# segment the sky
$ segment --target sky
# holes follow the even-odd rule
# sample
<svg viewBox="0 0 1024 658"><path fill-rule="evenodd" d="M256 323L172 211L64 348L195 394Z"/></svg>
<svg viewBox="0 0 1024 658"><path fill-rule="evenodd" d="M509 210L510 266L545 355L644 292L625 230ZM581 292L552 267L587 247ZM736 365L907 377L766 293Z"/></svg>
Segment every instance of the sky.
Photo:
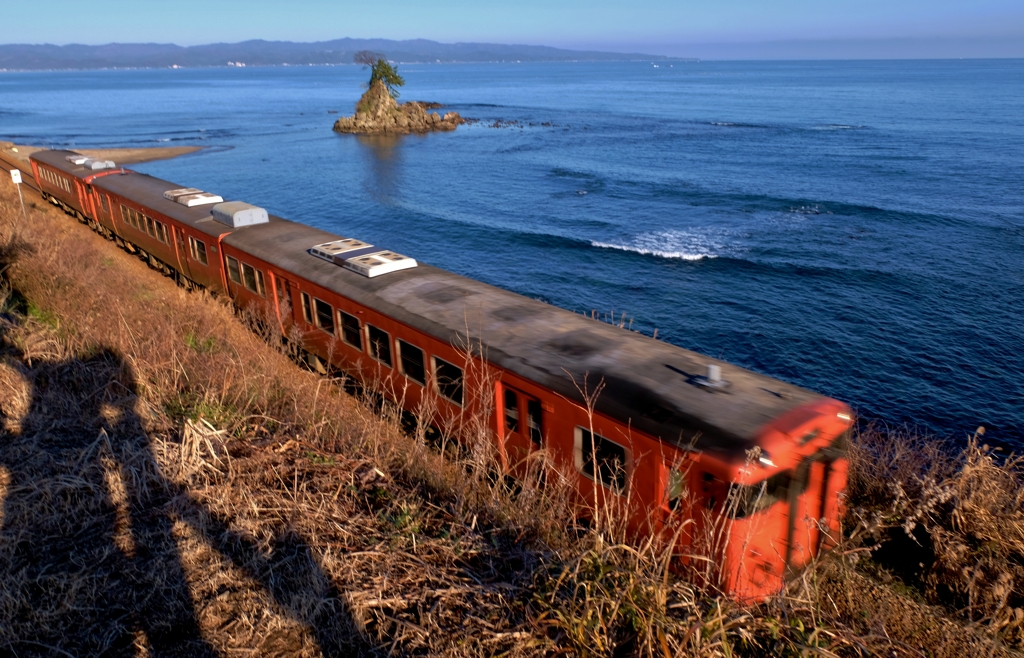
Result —
<svg viewBox="0 0 1024 658"><path fill-rule="evenodd" d="M318 42L343 37L403 39L423 38L444 42L475 42L509 43L699 57L701 50L748 52L814 52L863 44L888 44L891 48L931 53L925 56L984 56L985 51L1004 56L1024 56L1024 0L594 0L518 0L498 3L485 0L379 0L356 2L341 0L176 0L94 1L66 0L6 0L0 23L0 43L86 44L156 42L189 45L258 39Z"/></svg>

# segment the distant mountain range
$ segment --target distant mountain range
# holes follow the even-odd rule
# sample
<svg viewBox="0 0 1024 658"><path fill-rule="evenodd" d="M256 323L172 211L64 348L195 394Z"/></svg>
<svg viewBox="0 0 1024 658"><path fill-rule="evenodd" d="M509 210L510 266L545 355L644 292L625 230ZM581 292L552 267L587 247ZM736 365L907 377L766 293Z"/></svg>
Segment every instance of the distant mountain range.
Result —
<svg viewBox="0 0 1024 658"><path fill-rule="evenodd" d="M103 45L0 45L0 70L21 70L196 67L226 66L243 64L247 66L350 64L356 51L367 50L384 53L389 60L401 62L579 61L660 60L666 57L640 54L569 50L543 46L466 43L445 44L423 39L399 41L382 39L343 39L310 43L254 40L231 44L214 44L184 47L172 44L125 44L115 43Z"/></svg>

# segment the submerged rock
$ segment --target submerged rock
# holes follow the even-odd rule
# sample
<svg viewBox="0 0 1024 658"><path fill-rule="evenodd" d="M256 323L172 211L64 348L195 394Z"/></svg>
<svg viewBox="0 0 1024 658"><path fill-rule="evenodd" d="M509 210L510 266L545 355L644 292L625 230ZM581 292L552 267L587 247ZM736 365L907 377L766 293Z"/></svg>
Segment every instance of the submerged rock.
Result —
<svg viewBox="0 0 1024 658"><path fill-rule="evenodd" d="M414 101L398 104L381 80L373 83L356 105L356 111L353 116L340 118L335 122L333 130L343 133L372 134L403 134L453 130L459 125L466 122L457 112L447 112L443 117L436 113L427 112L426 104Z"/></svg>

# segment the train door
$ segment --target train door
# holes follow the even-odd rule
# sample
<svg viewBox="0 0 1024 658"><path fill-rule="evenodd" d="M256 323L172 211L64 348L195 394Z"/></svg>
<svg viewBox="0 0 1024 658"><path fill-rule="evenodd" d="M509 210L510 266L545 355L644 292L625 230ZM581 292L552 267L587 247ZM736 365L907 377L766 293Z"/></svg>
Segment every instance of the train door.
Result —
<svg viewBox="0 0 1024 658"><path fill-rule="evenodd" d="M190 280L194 280L192 275L188 257L190 252L186 237L183 231L177 227L171 224L171 229L173 237L176 261L177 265L176 270Z"/></svg>
<svg viewBox="0 0 1024 658"><path fill-rule="evenodd" d="M539 399L500 382L498 386L499 401L498 407L502 411L499 415L500 431L503 438L503 450L508 466L513 473L525 473L529 465L528 458L532 453L545 447L545 433L543 407Z"/></svg>
<svg viewBox="0 0 1024 658"><path fill-rule="evenodd" d="M723 556L722 586L743 599L753 599L769 595L781 588L791 545L790 529L793 518L793 504L799 490L801 479L798 468L796 474L788 469L752 485L731 485L728 489L716 488L716 496L725 495L720 514L716 514L712 526L703 532L711 537L712 553Z"/></svg>
<svg viewBox="0 0 1024 658"><path fill-rule="evenodd" d="M844 436L830 446L817 452L802 463L797 470L790 496L791 516L789 520L787 566L794 571L800 569L816 554L823 543L832 543L835 537L832 533L838 531L839 508L838 503L838 492L845 488L846 480L845 463L841 461ZM822 519L834 520L834 526L822 528Z"/></svg>
<svg viewBox="0 0 1024 658"><path fill-rule="evenodd" d="M290 330L296 321L294 314L293 294L298 287L289 280L271 271L271 278L275 291L275 309L281 328L283 335L287 337Z"/></svg>

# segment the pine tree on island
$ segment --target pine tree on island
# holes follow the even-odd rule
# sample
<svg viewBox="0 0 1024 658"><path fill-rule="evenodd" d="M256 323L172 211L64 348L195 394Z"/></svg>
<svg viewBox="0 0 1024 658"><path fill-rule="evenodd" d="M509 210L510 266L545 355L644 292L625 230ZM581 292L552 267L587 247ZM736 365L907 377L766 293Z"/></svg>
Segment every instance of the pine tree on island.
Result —
<svg viewBox="0 0 1024 658"><path fill-rule="evenodd" d="M354 58L354 62L370 67L371 71L368 87L372 87L375 82L380 81L384 84L393 98L397 99L399 95L396 87L404 86L405 81L398 73L396 68L391 65L383 54L367 50L357 52Z"/></svg>
<svg viewBox="0 0 1024 658"><path fill-rule="evenodd" d="M405 81L398 73L396 67L389 62L383 54L370 51L359 51L354 58L354 62L370 68L371 74L366 91L356 105L356 115L337 119L333 130L343 133L378 134L384 133L403 134L453 130L464 121L457 112L449 112L442 117L436 113L428 113L425 104L413 101L399 105L396 99L399 95L397 88L405 85Z"/></svg>

